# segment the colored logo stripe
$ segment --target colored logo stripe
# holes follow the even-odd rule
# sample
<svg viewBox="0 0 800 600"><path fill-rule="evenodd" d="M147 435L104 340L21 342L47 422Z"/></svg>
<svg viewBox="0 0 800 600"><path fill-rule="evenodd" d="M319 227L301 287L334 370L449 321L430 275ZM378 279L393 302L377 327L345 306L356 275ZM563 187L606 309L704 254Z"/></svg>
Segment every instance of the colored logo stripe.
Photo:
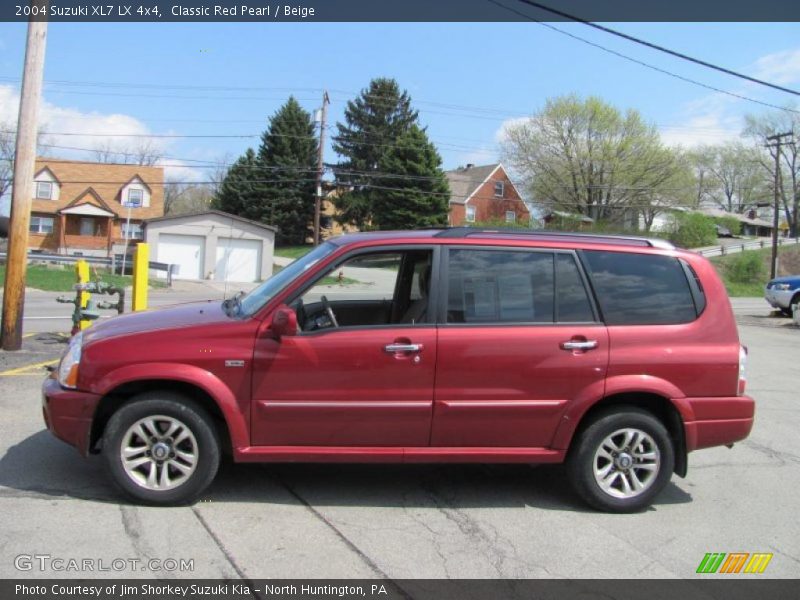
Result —
<svg viewBox="0 0 800 600"><path fill-rule="evenodd" d="M708 574L718 573L723 574L737 574L741 573L758 574L763 573L773 557L773 553L732 553L728 554L724 553L706 553L696 571L697 573Z"/></svg>

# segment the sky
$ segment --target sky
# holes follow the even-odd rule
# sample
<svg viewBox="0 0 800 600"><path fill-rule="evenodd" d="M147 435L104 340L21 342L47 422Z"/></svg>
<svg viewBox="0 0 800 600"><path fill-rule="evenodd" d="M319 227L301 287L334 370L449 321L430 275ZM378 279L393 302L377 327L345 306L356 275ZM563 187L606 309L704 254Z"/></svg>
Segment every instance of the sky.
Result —
<svg viewBox="0 0 800 600"><path fill-rule="evenodd" d="M269 119L292 93L309 112L321 106L322 90L329 90L330 101L325 162L336 162L329 140L346 104L375 77L392 77L408 92L430 137L439 149L445 169L496 162L503 127L542 108L547 99L567 94L600 97L622 110L635 109L659 129L666 144L689 146L739 138L746 114L761 114L772 109L682 81L611 54L565 34L572 35L703 84L774 105L788 106L799 97L741 80L674 58L579 24L501 23L265 23L51 23L48 30L41 118L50 157L92 160L92 149L107 143L119 148L136 146L142 138L116 137L126 133L180 136L256 136L153 138L169 177L193 182L207 180L219 162L232 162L249 147L256 147ZM800 23L609 23L610 27L725 67L795 89L800 88ZM16 123L27 25L0 22L0 122ZM7 215L8 199L3 201L0 212Z"/></svg>

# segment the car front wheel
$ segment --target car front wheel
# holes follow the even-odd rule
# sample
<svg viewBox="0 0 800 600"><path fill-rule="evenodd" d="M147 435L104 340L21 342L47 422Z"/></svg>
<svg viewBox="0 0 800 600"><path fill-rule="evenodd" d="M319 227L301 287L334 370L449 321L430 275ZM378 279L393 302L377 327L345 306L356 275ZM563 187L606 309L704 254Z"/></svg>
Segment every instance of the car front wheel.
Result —
<svg viewBox="0 0 800 600"><path fill-rule="evenodd" d="M619 407L599 415L580 433L570 453L567 466L571 483L580 496L593 507L610 512L633 512L648 507L669 481L674 467L674 452L670 436L662 423L649 413L633 407Z"/></svg>
<svg viewBox="0 0 800 600"><path fill-rule="evenodd" d="M103 453L114 482L129 496L138 501L149 504L170 505L191 503L205 490L215 477L220 461L220 444L213 424L203 409L187 398L175 394L155 392L137 396L113 414L106 427L103 439Z"/></svg>

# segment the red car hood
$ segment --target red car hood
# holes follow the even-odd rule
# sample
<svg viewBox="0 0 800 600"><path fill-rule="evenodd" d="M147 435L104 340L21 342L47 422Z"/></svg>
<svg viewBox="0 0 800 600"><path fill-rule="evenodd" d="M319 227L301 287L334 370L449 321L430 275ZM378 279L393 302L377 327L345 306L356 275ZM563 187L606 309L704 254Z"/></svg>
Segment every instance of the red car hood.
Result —
<svg viewBox="0 0 800 600"><path fill-rule="evenodd" d="M227 322L231 319L222 309L222 302L218 300L188 303L151 310L120 315L106 320L99 321L84 331L84 343L123 335L155 331L190 326Z"/></svg>

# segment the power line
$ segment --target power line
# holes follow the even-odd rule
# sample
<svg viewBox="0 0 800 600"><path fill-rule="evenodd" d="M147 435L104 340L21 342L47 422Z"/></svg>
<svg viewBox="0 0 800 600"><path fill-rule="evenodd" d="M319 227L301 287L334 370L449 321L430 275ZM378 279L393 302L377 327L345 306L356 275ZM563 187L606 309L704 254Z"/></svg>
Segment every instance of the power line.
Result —
<svg viewBox="0 0 800 600"><path fill-rule="evenodd" d="M719 93L760 105L794 114L800 114L800 111L758 100L733 92L716 87L675 73L616 51L582 37L563 30L548 23L541 22L536 19L502 3L497 0L486 0L489 2L554 31L618 57L676 79Z"/></svg>
<svg viewBox="0 0 800 600"><path fill-rule="evenodd" d="M795 95L800 97L800 92L737 72L732 70L685 54L610 28L581 18L547 6L531 0L516 0L522 3L551 13L627 40L664 53L738 78Z"/></svg>

